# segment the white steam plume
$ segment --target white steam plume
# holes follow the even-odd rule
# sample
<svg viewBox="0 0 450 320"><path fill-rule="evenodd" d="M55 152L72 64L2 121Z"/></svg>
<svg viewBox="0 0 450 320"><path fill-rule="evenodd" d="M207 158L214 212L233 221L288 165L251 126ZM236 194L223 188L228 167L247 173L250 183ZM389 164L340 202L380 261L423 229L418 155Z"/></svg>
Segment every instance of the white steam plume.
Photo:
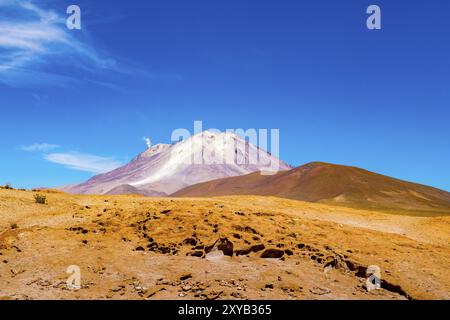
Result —
<svg viewBox="0 0 450 320"><path fill-rule="evenodd" d="M152 148L150 147L152 146L151 139L147 137L144 137L144 140L148 148Z"/></svg>

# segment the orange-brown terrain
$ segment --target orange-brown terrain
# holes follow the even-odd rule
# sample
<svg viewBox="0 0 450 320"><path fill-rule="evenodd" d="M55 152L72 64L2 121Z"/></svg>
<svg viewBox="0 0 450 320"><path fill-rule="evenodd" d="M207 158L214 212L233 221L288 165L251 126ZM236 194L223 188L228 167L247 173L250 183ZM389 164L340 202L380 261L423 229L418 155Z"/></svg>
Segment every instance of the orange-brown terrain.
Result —
<svg viewBox="0 0 450 320"><path fill-rule="evenodd" d="M450 299L450 279L447 272L450 262L450 217L446 215L422 216L405 213L401 215L264 196L232 196L212 198L151 198L140 196L105 195L101 196L71 195L54 191L40 191L46 198L46 204L38 204L33 197L36 192L0 189L0 299ZM381 271L381 289L368 291L366 287L366 268L371 265L378 265ZM68 290L66 268L75 264L81 268L81 290Z"/></svg>
<svg viewBox="0 0 450 320"><path fill-rule="evenodd" d="M389 212L397 214L408 214L421 216L442 215L450 215L450 192L415 183L400 180L355 167L318 162L312 162L291 170L281 171L273 175L262 175L258 172L239 176L219 179L196 184L175 192L172 196L194 197L199 196L250 195L274 196L303 201L323 203L327 204Z"/></svg>

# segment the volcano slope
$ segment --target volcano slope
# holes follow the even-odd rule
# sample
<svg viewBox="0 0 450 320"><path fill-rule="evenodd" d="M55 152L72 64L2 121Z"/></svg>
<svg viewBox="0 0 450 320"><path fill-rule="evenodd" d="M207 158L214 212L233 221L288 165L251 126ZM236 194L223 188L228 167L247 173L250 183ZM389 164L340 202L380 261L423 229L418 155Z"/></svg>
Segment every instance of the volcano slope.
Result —
<svg viewBox="0 0 450 320"><path fill-rule="evenodd" d="M0 299L450 299L450 283L447 270L450 263L449 233L450 217L423 217L389 214L271 197L241 196L210 198L148 198L141 196L91 195L73 195L52 191L40 191L47 197L47 204L36 204L31 191L0 190ZM380 268L382 289L366 291L366 268L373 264ZM81 290L68 290L66 268L75 264L81 268Z"/></svg>
<svg viewBox="0 0 450 320"><path fill-rule="evenodd" d="M400 180L355 167L318 162L314 162L286 171L281 171L274 175L262 175L258 172L242 176L219 179L201 183L187 187L174 193L173 196L189 197L202 196L247 195L253 195L274 196L298 200L374 210L389 212L396 214L405 214L423 216L431 216L450 215L450 192L423 185Z"/></svg>

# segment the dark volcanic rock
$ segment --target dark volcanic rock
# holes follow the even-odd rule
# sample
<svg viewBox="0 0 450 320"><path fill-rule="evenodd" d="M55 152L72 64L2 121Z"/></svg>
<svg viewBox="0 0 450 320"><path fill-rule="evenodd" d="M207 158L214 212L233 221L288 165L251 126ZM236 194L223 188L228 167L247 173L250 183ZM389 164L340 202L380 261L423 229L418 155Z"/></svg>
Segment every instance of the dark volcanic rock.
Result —
<svg viewBox="0 0 450 320"><path fill-rule="evenodd" d="M220 238L220 239L216 241L213 245L210 246L205 248L206 253L212 252L211 251L215 248L216 248L221 251L222 251L224 255L229 256L233 256L233 247L234 249L233 243L226 238Z"/></svg>
<svg viewBox="0 0 450 320"><path fill-rule="evenodd" d="M192 251L194 252L189 252L185 255L190 256L199 257L203 257L204 253L203 251Z"/></svg>
<svg viewBox="0 0 450 320"><path fill-rule="evenodd" d="M261 251L265 249L265 246L262 244L258 244L260 245L255 245L245 249L239 250L236 251L236 256L245 255L247 255L251 253L252 252L257 252Z"/></svg>
<svg viewBox="0 0 450 320"><path fill-rule="evenodd" d="M283 250L273 249L267 249L262 253L261 258L279 258L283 257L284 253L284 251Z"/></svg>

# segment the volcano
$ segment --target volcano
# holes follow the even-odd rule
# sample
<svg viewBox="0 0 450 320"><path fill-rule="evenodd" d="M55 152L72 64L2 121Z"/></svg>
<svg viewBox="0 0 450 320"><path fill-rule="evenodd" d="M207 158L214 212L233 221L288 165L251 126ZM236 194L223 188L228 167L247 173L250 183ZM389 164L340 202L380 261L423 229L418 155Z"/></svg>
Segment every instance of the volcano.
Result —
<svg viewBox="0 0 450 320"><path fill-rule="evenodd" d="M174 144L157 144L143 152L127 164L110 172L98 175L81 184L69 186L60 189L66 192L78 194L140 194L150 196L162 196L173 193L188 186L195 184L220 178L243 175L255 172L259 174L275 167L279 170L288 170L292 167L264 150L230 132L215 132L205 131Z"/></svg>

